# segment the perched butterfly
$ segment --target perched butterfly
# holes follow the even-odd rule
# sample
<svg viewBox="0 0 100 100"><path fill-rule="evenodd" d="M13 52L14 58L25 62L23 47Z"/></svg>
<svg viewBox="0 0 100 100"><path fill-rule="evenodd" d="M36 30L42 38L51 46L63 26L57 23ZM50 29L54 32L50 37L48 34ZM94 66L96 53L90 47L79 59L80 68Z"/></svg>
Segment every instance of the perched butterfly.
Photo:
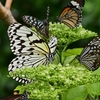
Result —
<svg viewBox="0 0 100 100"><path fill-rule="evenodd" d="M98 37L94 38L91 42L90 40L90 44L89 42L88 44L83 50L81 54L77 56L77 59L83 64L90 70L93 71L99 68L100 64L100 37Z"/></svg>
<svg viewBox="0 0 100 100"><path fill-rule="evenodd" d="M14 54L18 56L12 60L9 66L8 70L9 72L14 71L18 68L18 69L23 68L27 66L31 68L32 67L37 66L41 64L45 65L51 62L54 58L56 48L57 44L57 39L56 37L52 37L49 43L47 44L38 34L27 27L22 25L23 24L18 23L14 23L10 25L8 29L8 37L9 35L11 49ZM17 80L15 81L17 81L25 83L25 81L28 79L23 79L23 80L17 77L15 77L13 78Z"/></svg>
<svg viewBox="0 0 100 100"><path fill-rule="evenodd" d="M25 90L23 94L13 95L9 96L5 98L1 99L0 100L28 100L28 94Z"/></svg>
<svg viewBox="0 0 100 100"><path fill-rule="evenodd" d="M37 31L46 37L49 38L49 14L50 10L48 6L47 8L47 15L45 20L43 21L39 20L36 18L32 16L26 15L22 17L23 21L31 26L35 27Z"/></svg>
<svg viewBox="0 0 100 100"><path fill-rule="evenodd" d="M69 2L67 6L63 9L58 18L59 21L72 28L76 27L80 25L82 21L82 7L84 6L85 2L84 0L71 0L73 1Z"/></svg>

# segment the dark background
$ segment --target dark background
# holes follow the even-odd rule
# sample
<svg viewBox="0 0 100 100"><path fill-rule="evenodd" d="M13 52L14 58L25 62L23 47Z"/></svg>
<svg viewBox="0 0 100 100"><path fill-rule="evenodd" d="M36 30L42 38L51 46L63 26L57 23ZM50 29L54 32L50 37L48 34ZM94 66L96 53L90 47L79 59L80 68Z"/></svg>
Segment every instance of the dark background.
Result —
<svg viewBox="0 0 100 100"><path fill-rule="evenodd" d="M56 16L58 16L61 11L69 1L70 0L13 0L13 3L11 9L14 16L17 21L24 24L21 18L24 15L31 15L35 17L36 17L41 20L45 19L46 15L46 12L47 6L50 6L50 21L57 22ZM11 78L7 77L8 73L8 66L10 62L14 57L10 49L8 36L7 33L7 29L8 27L4 21L0 19L0 98L13 94L13 91L14 89L19 83L14 80ZM98 33L99 35L100 33L100 0L86 0L85 7L84 5L83 12L83 20L82 24L85 29L89 29L90 30ZM85 46L87 42L85 41L86 42L81 42L76 45L76 47L83 47ZM5 0L0 0L0 1L3 5L5 4ZM74 46L72 45L68 47L72 48Z"/></svg>

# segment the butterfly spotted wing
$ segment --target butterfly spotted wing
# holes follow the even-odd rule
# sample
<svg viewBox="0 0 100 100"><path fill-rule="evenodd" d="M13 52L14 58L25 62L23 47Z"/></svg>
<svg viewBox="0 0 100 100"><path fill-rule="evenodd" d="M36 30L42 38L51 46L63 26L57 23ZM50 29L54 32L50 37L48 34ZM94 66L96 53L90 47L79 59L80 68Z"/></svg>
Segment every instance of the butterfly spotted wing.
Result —
<svg viewBox="0 0 100 100"><path fill-rule="evenodd" d="M43 21L39 20L36 18L32 16L26 15L22 17L23 21L31 26L35 27L38 32L44 36L48 38L49 38L49 14L50 10L48 6L47 9L47 15L45 20Z"/></svg>
<svg viewBox="0 0 100 100"><path fill-rule="evenodd" d="M89 42L88 44L83 50L81 54L77 56L77 58L79 61L80 62L86 66L89 70L93 71L99 68L100 64L100 37L98 37L94 38L91 42L90 40L90 44Z"/></svg>
<svg viewBox="0 0 100 100"><path fill-rule="evenodd" d="M39 66L41 64L45 65L51 62L54 58L56 48L57 44L57 39L56 37L52 37L52 38L48 44L41 38L38 34L27 27L22 25L23 24L18 23L14 23L10 25L8 29L8 37L9 35L11 49L14 54L18 56L17 57L13 59L9 65L8 70L10 72L15 71L17 69L23 68L27 66L30 68L35 66ZM24 83L30 82L30 80L26 81L28 79L24 78L23 81L21 78L17 77L13 77L13 79L15 79L17 81Z"/></svg>
<svg viewBox="0 0 100 100"><path fill-rule="evenodd" d="M0 100L28 100L28 95L27 91L23 91L25 92L23 94L13 95L9 96L5 98L1 99Z"/></svg>
<svg viewBox="0 0 100 100"><path fill-rule="evenodd" d="M66 25L71 28L77 27L81 24L82 20L82 7L84 7L85 1L83 0L72 0L72 1L68 3L68 4L61 12L58 18L58 20Z"/></svg>

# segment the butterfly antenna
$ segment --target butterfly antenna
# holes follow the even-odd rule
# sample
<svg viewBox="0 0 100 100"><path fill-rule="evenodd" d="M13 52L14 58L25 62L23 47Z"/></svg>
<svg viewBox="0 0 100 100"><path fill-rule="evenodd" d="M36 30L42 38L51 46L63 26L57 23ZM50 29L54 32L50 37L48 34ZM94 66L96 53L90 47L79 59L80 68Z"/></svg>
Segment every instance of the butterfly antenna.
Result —
<svg viewBox="0 0 100 100"><path fill-rule="evenodd" d="M49 19L50 7L48 5L47 9L46 18L46 20L50 20Z"/></svg>

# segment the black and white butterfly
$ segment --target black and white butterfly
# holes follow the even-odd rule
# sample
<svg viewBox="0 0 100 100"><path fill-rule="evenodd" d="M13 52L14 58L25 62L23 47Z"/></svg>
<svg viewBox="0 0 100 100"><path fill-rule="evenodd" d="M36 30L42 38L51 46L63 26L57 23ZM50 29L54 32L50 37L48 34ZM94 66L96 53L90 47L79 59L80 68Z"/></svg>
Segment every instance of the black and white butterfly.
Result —
<svg viewBox="0 0 100 100"><path fill-rule="evenodd" d="M9 35L11 49L12 51L17 57L12 60L9 66L8 71L11 72L16 70L17 69L23 68L27 66L31 68L31 67L38 66L41 64L45 65L51 62L54 58L56 48L57 44L57 39L56 37L52 37L49 43L47 44L38 34L27 27L22 25L23 24L18 23L14 23L10 25L7 32L8 32L8 37ZM13 78L17 80L16 81L22 82L24 83L26 82L24 81L28 79L24 79L23 80L17 77L15 77Z"/></svg>
<svg viewBox="0 0 100 100"><path fill-rule="evenodd" d="M50 10L48 6L47 9L47 11L46 15L47 13L46 18L44 21L39 20L36 18L32 16L26 15L22 17L23 21L31 26L35 27L37 31L43 35L44 36L48 38L49 38L49 14Z"/></svg>
<svg viewBox="0 0 100 100"><path fill-rule="evenodd" d="M6 97L2 99L0 99L1 100L28 100L28 95L27 91L23 91L25 92L22 94L13 95Z"/></svg>
<svg viewBox="0 0 100 100"><path fill-rule="evenodd" d="M77 56L77 58L79 61L80 62L86 66L89 70L93 71L99 68L100 64L100 37L98 37L94 38L91 42L90 40L90 44L89 42L88 44L83 50L81 54Z"/></svg>
<svg viewBox="0 0 100 100"><path fill-rule="evenodd" d="M66 7L62 10L58 18L59 21L72 28L77 27L82 23L82 8L84 7L85 1L86 0L72 0L72 1L68 3Z"/></svg>

